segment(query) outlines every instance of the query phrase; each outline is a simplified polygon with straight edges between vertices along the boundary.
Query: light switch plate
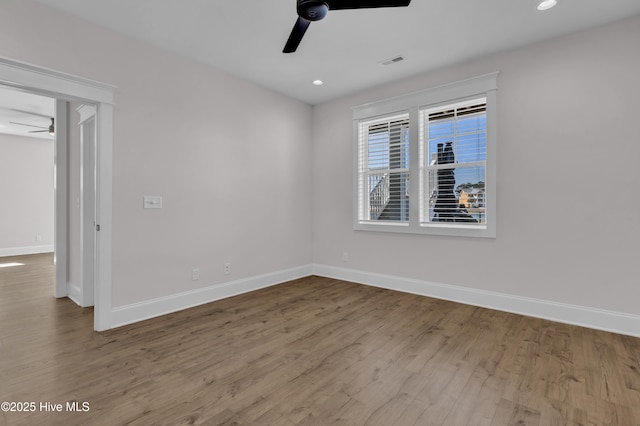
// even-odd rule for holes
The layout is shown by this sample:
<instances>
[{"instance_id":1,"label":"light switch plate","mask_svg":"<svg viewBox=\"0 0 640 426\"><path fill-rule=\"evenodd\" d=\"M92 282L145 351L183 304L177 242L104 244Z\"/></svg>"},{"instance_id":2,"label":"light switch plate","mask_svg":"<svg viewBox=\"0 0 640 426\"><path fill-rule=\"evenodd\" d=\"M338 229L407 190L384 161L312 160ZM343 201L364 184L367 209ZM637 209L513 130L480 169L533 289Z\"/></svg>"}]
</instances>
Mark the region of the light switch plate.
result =
<instances>
[{"instance_id":1,"label":"light switch plate","mask_svg":"<svg viewBox=\"0 0 640 426\"><path fill-rule=\"evenodd\" d=\"M144 208L147 209L161 209L162 207L162 196L144 196Z\"/></svg>"}]
</instances>

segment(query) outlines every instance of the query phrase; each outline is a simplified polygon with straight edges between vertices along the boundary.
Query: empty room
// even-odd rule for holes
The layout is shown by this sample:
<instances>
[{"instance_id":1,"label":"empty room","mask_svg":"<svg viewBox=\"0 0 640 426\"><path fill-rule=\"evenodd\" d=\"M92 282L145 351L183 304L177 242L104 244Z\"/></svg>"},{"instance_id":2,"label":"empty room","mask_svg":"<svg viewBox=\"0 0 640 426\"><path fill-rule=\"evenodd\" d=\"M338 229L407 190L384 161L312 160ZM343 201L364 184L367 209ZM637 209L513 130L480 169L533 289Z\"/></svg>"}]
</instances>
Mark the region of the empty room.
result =
<instances>
[{"instance_id":1,"label":"empty room","mask_svg":"<svg viewBox=\"0 0 640 426\"><path fill-rule=\"evenodd\" d=\"M640 3L636 0L459 0L290 0L236 1L190 0L0 0L0 425L598 425L640 425L640 199L639 195Z\"/></svg>"}]
</instances>

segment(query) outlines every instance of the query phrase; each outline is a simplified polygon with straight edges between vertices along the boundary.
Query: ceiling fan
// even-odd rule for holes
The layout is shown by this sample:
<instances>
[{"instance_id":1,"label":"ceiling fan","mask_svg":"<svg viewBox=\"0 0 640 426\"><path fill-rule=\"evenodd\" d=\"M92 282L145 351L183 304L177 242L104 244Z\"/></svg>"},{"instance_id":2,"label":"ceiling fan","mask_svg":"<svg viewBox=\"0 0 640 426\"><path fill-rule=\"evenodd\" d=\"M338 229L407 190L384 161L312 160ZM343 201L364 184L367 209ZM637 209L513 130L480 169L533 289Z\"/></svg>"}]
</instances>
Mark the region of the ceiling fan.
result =
<instances>
[{"instance_id":1,"label":"ceiling fan","mask_svg":"<svg viewBox=\"0 0 640 426\"><path fill-rule=\"evenodd\" d=\"M405 7L409 5L412 0L297 0L297 9L298 17L284 48L282 53L290 53L295 52L305 33L311 22L320 20L324 18L329 10L361 9L366 8L401 7Z\"/></svg>"},{"instance_id":2,"label":"ceiling fan","mask_svg":"<svg viewBox=\"0 0 640 426\"><path fill-rule=\"evenodd\" d=\"M34 133L47 132L51 135L54 135L55 131L54 120L54 118L50 118L51 122L51 124L47 127L29 124L24 123L12 122L9 123L13 124L39 128L44 130L33 130L28 132L30 133Z\"/></svg>"}]
</instances>

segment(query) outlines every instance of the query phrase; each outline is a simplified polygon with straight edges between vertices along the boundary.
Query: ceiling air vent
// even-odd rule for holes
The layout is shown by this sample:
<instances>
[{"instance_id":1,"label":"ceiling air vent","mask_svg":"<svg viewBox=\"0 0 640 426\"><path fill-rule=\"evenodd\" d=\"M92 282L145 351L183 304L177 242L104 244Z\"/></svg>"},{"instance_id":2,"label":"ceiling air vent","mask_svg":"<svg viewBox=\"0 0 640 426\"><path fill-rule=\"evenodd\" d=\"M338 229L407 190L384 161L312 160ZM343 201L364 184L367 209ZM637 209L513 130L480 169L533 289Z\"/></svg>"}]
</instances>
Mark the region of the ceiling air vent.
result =
<instances>
[{"instance_id":1,"label":"ceiling air vent","mask_svg":"<svg viewBox=\"0 0 640 426\"><path fill-rule=\"evenodd\" d=\"M396 56L386 60L381 61L380 64L385 65L385 66L400 62L406 59L405 58L405 57L401 55L398 55Z\"/></svg>"}]
</instances>

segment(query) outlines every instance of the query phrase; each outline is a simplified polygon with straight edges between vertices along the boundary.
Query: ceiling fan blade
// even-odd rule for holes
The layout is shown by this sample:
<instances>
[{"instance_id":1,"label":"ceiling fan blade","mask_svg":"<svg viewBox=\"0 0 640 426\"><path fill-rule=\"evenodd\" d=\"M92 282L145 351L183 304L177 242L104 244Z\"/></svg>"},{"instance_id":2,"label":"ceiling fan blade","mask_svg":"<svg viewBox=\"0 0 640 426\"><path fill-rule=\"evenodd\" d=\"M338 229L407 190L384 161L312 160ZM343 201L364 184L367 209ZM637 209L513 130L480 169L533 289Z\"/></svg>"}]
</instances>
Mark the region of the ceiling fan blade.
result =
<instances>
[{"instance_id":1,"label":"ceiling fan blade","mask_svg":"<svg viewBox=\"0 0 640 426\"><path fill-rule=\"evenodd\" d=\"M329 10L337 10L352 9L371 8L396 7L404 7L410 4L411 0L340 0L325 0L325 2L329 8Z\"/></svg>"},{"instance_id":2,"label":"ceiling fan blade","mask_svg":"<svg viewBox=\"0 0 640 426\"><path fill-rule=\"evenodd\" d=\"M33 127L44 129L48 129L48 127L33 125L22 123L15 122L11 122L9 123L19 125Z\"/></svg>"},{"instance_id":3,"label":"ceiling fan blade","mask_svg":"<svg viewBox=\"0 0 640 426\"><path fill-rule=\"evenodd\" d=\"M310 24L310 22L300 17L299 16L296 22L287 41L283 50L283 53L290 53L295 52L303 37L306 31Z\"/></svg>"}]
</instances>

